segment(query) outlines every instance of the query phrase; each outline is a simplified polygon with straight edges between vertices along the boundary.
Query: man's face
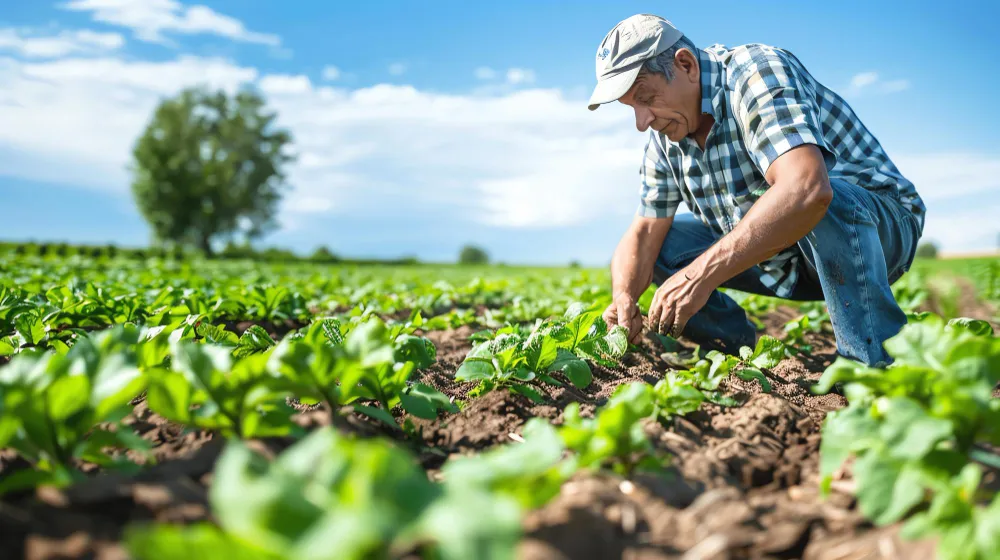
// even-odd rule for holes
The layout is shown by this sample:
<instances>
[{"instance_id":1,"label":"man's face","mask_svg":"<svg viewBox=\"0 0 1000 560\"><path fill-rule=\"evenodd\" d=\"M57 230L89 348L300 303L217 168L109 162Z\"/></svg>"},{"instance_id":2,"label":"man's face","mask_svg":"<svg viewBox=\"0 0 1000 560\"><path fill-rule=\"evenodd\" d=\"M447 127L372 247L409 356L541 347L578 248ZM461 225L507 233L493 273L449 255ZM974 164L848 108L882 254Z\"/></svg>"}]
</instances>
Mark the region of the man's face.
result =
<instances>
[{"instance_id":1,"label":"man's face","mask_svg":"<svg viewBox=\"0 0 1000 560\"><path fill-rule=\"evenodd\" d=\"M668 83L663 74L640 73L631 87L618 101L633 108L636 119L636 127L642 133L651 128L666 135L671 141L676 142L698 130L700 122L700 75L697 62L693 55L685 49L681 49L675 57L674 66L674 78Z\"/></svg>"}]
</instances>

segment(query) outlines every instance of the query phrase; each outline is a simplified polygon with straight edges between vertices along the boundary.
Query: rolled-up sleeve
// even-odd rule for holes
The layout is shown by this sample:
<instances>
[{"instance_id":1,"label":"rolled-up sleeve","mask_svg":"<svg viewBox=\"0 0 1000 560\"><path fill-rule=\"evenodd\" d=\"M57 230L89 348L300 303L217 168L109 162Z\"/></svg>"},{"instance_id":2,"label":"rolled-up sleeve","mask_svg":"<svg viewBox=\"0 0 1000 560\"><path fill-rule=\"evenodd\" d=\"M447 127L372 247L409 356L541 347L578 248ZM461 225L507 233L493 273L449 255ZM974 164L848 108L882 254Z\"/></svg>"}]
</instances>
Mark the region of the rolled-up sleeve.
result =
<instances>
[{"instance_id":1,"label":"rolled-up sleeve","mask_svg":"<svg viewBox=\"0 0 1000 560\"><path fill-rule=\"evenodd\" d=\"M679 186L672 171L667 168L665 156L656 141L652 133L647 143L640 171L641 180L640 189L640 201L637 211L638 216L650 218L666 218L674 216L681 200Z\"/></svg>"},{"instance_id":2,"label":"rolled-up sleeve","mask_svg":"<svg viewBox=\"0 0 1000 560\"><path fill-rule=\"evenodd\" d=\"M820 123L820 110L812 88L790 63L774 51L757 51L748 53L748 60L736 74L733 85L733 104L735 116L742 133L747 150L762 174L766 174L769 168L777 158L795 147L806 144L816 145L823 154L828 170L836 164L836 156L826 142Z\"/></svg>"}]
</instances>

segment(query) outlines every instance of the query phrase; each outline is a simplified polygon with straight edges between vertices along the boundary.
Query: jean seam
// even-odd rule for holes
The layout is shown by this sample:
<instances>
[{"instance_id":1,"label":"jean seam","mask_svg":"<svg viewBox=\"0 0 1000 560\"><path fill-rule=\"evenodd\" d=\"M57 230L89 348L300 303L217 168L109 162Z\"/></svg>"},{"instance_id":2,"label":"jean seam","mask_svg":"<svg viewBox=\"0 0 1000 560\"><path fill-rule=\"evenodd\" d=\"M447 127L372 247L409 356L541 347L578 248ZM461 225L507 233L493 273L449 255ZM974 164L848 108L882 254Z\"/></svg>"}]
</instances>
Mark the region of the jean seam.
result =
<instances>
[{"instance_id":1,"label":"jean seam","mask_svg":"<svg viewBox=\"0 0 1000 560\"><path fill-rule=\"evenodd\" d=\"M856 205L854 209L855 226L851 229L853 230L852 241L853 248L861 265L859 269L862 299L865 307L865 311L864 315L867 328L867 335L874 333L874 323L866 273L867 273L867 268L865 264L863 251L861 250L857 220L857 212L861 209L861 205ZM868 354L870 344L868 335L866 336L865 347L865 353Z\"/></svg>"}]
</instances>

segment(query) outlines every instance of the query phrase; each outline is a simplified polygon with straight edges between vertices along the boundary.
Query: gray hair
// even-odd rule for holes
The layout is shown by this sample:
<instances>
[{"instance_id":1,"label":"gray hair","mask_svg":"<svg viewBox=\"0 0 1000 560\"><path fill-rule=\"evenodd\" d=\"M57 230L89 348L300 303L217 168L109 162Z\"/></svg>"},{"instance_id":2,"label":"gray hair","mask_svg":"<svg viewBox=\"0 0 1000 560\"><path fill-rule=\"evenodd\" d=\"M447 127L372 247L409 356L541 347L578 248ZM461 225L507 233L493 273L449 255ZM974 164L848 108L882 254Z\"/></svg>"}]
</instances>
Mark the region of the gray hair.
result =
<instances>
[{"instance_id":1,"label":"gray hair","mask_svg":"<svg viewBox=\"0 0 1000 560\"><path fill-rule=\"evenodd\" d=\"M697 57L698 53L694 44L686 36L682 36L674 45L654 57L649 59L644 62L640 70L640 74L645 73L658 73L663 74L669 83L674 77L674 57L678 50L685 48Z\"/></svg>"}]
</instances>

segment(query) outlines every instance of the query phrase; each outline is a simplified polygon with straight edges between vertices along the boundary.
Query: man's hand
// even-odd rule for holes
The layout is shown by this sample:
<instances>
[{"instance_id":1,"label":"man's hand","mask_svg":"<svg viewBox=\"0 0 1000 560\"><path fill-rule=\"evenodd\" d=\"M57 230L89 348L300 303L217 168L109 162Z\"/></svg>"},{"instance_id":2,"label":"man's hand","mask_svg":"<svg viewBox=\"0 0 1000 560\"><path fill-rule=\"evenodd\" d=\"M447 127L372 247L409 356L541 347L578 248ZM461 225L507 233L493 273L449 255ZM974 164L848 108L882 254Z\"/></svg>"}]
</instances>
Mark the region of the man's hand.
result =
<instances>
[{"instance_id":1,"label":"man's hand","mask_svg":"<svg viewBox=\"0 0 1000 560\"><path fill-rule=\"evenodd\" d=\"M617 325L625 327L628 332L628 342L635 343L639 338L642 331L642 316L636 301L628 293L621 293L611 303L604 312L603 317L609 329Z\"/></svg>"},{"instance_id":2,"label":"man's hand","mask_svg":"<svg viewBox=\"0 0 1000 560\"><path fill-rule=\"evenodd\" d=\"M649 329L676 338L680 336L691 317L704 307L714 288L703 280L702 276L692 266L688 266L673 275L658 287L654 295L649 312Z\"/></svg>"}]
</instances>

